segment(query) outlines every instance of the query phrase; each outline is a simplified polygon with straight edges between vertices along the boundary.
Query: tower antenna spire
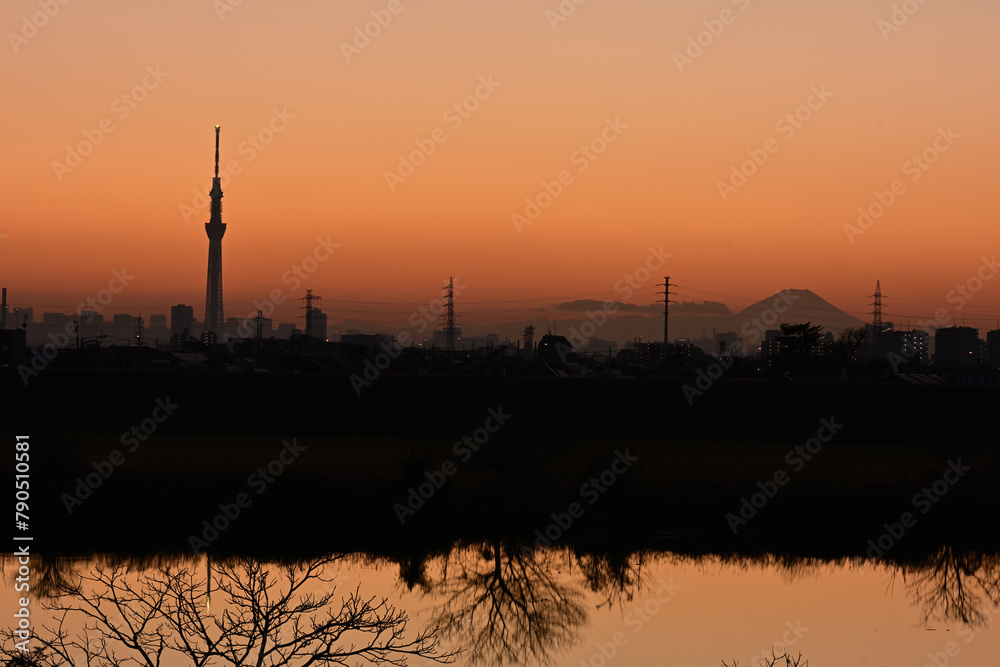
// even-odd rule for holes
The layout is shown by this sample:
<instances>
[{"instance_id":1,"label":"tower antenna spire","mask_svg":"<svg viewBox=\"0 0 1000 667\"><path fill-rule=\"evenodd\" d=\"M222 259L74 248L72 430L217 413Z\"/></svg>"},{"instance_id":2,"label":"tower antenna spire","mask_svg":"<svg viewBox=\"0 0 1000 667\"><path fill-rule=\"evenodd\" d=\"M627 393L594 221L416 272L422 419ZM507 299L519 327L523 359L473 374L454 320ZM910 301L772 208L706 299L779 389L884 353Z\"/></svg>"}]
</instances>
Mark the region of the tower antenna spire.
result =
<instances>
[{"instance_id":1,"label":"tower antenna spire","mask_svg":"<svg viewBox=\"0 0 1000 667\"><path fill-rule=\"evenodd\" d=\"M204 225L209 241L208 271L206 297L205 329L202 341L212 345L222 333L224 321L223 304L221 243L227 227L222 221L222 201L223 195L219 173L219 148L220 126L216 125L215 173L210 194L210 221Z\"/></svg>"}]
</instances>

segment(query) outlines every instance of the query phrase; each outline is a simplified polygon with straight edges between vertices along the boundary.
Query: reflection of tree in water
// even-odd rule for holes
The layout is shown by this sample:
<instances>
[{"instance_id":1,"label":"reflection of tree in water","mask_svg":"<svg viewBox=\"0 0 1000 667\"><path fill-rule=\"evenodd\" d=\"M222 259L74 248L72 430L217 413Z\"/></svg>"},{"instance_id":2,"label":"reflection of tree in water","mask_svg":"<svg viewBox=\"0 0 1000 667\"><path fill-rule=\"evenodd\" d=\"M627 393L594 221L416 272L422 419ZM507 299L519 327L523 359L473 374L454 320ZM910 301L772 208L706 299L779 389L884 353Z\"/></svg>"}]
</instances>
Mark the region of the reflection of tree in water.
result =
<instances>
[{"instance_id":1,"label":"reflection of tree in water","mask_svg":"<svg viewBox=\"0 0 1000 667\"><path fill-rule=\"evenodd\" d=\"M358 588L341 595L327 586L334 580L325 573L338 558L331 556L302 565L271 568L249 557L215 565L210 575L200 576L192 569L170 565L142 574L132 574L125 564L96 565L89 573L63 577L54 582L54 596L42 602L42 608L52 614L50 623L36 623L31 645L41 649L32 656L40 667L79 664L81 658L88 667L178 664L204 666L253 664L262 667L377 663L403 666L410 655L449 663L454 655L440 651L436 629L407 638L408 615L384 599L362 596ZM12 659L20 656L13 630L0 632L6 640L0 654ZM319 593L316 584L326 584ZM216 611L210 610L209 595Z\"/></svg>"},{"instance_id":2,"label":"reflection of tree in water","mask_svg":"<svg viewBox=\"0 0 1000 667\"><path fill-rule=\"evenodd\" d=\"M605 599L597 608L632 600L640 585L642 556L580 553L572 557L569 552L543 549L532 551L516 541L495 539L483 543L454 548L432 568L429 562L418 559L401 562L401 577L411 588L417 584L439 602L432 613L432 624L464 651L469 664L551 664L555 658L577 643L588 617L582 584ZM583 576L583 583L571 580L574 563Z\"/></svg>"},{"instance_id":3,"label":"reflection of tree in water","mask_svg":"<svg viewBox=\"0 0 1000 667\"><path fill-rule=\"evenodd\" d=\"M902 575L908 591L922 607L924 624L930 620L960 622L974 628L984 628L988 624L993 609L1000 606L1000 555L971 552L963 553L951 547L944 547L925 562L915 568L902 568Z\"/></svg>"},{"instance_id":4,"label":"reflection of tree in water","mask_svg":"<svg viewBox=\"0 0 1000 667\"><path fill-rule=\"evenodd\" d=\"M432 622L463 650L468 664L550 664L555 656L576 643L587 617L581 586L568 582L568 552L545 550L524 549L519 541L496 537L508 531L515 534L538 521L539 508L554 500L563 501L561 490L554 492L552 481L572 446L561 438L538 435L545 431L544 424L531 423L520 416L488 441L463 468L463 481L469 485L471 497L475 497L475 523L492 525L498 532L484 541L451 548L448 553L434 558L418 554L400 559L400 578L412 589L415 585L435 597ZM623 566L606 559L594 558L586 562L585 573L594 590L613 588L617 581L631 579Z\"/></svg>"},{"instance_id":5,"label":"reflection of tree in water","mask_svg":"<svg viewBox=\"0 0 1000 667\"><path fill-rule=\"evenodd\" d=\"M554 552L527 552L514 543L497 540L463 548L456 548L446 555L440 569L440 580L433 574L424 575L428 589L441 601L433 611L432 622L465 651L469 664L504 664L552 663L553 655L573 645L586 616L580 591L560 581Z\"/></svg>"},{"instance_id":6,"label":"reflection of tree in water","mask_svg":"<svg viewBox=\"0 0 1000 667\"><path fill-rule=\"evenodd\" d=\"M400 563L402 580L412 588L415 584L434 596L436 603L432 622L465 651L469 664L551 664L554 658L578 642L587 617L580 572L589 590L606 597L599 607L630 601L640 584L635 555L571 554L567 549L527 549L518 540L498 538L502 534L518 534L549 516L539 517L539 507L564 507L566 493L576 493L577 484L553 485L553 480L571 477L586 480L591 470L579 461L575 444L549 431L544 421L533 423L521 414L478 451L465 467L466 481L475 488L477 522L485 522L496 530L485 541L458 547L435 559L433 569L425 558L404 558ZM573 581L570 569L579 568Z\"/></svg>"},{"instance_id":7,"label":"reflection of tree in water","mask_svg":"<svg viewBox=\"0 0 1000 667\"><path fill-rule=\"evenodd\" d=\"M70 580L69 578L79 564L85 564L89 560L77 557L47 557L42 559L32 559L31 564L31 592L37 597L41 598L54 596L60 588L66 585ZM18 563L17 558L5 553L0 559L0 571L5 573L10 562L13 566L12 570L16 576ZM13 586L14 582L10 582L8 586ZM6 583L6 573L4 579Z\"/></svg>"},{"instance_id":8,"label":"reflection of tree in water","mask_svg":"<svg viewBox=\"0 0 1000 667\"><path fill-rule=\"evenodd\" d=\"M645 562L645 554L641 552L635 553L618 552L598 554L594 553L577 554L577 562L591 591L606 598L597 608L605 606L622 608L625 602L632 602L636 593L642 589L642 567Z\"/></svg>"}]
</instances>

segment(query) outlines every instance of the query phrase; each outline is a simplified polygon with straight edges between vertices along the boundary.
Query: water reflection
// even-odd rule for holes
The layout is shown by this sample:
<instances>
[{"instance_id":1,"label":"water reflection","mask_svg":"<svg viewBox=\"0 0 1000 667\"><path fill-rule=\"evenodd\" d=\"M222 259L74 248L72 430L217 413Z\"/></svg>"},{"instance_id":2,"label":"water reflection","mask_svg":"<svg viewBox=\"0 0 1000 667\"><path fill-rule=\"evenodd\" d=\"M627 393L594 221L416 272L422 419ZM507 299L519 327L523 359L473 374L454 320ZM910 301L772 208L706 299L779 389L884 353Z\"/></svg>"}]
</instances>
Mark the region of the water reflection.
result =
<instances>
[{"instance_id":1,"label":"water reflection","mask_svg":"<svg viewBox=\"0 0 1000 667\"><path fill-rule=\"evenodd\" d=\"M297 665L306 656L324 656L356 662L398 661L415 655L446 662L456 657L442 646L445 639L461 653L462 665L555 665L586 638L591 621L613 618L612 627L634 637L630 619L663 580L693 565L707 577L723 573L752 577L769 572L792 585L860 567L862 575L876 570L896 583L890 594L904 592L926 626L935 622L983 630L1000 604L1000 555L946 547L907 562L808 559L770 554L686 554L649 550L611 551L569 547L533 551L517 540L494 537L433 552L390 558L383 555L333 556L287 564L270 564L244 557L208 563L201 558L107 559L86 562L38 559L34 591L49 596L43 605L48 623L38 636L45 650L37 665L78 664L81 652L100 664L128 658L140 664L173 664L156 659L159 652L178 654L188 663L259 664L247 656L267 655L267 665ZM369 580L346 588L337 574L360 563L400 566L378 574L387 590L400 585L415 594L406 596L409 611L423 611L411 621L401 595L382 597L363 594ZM3 655L14 656L15 637L6 629ZM700 585L686 580L685 594Z\"/></svg>"},{"instance_id":2,"label":"water reflection","mask_svg":"<svg viewBox=\"0 0 1000 667\"><path fill-rule=\"evenodd\" d=\"M497 664L549 664L578 641L589 616L585 590L598 594L597 609L632 600L641 585L641 567L644 557L639 554L614 554L572 553L567 550L531 550L515 540L494 539L485 542L455 547L446 554L420 561L408 561L400 567L401 579L411 589L418 587L433 600L432 625L442 628L447 637L467 653L462 657L470 665Z\"/></svg>"},{"instance_id":3,"label":"water reflection","mask_svg":"<svg viewBox=\"0 0 1000 667\"><path fill-rule=\"evenodd\" d=\"M437 630L433 628L411 632L408 613L383 598L365 596L359 588L338 592L330 569L341 557L327 557L296 565L271 566L247 557L216 563L200 572L193 563L181 561L137 572L125 560L97 564L87 573L73 573L70 565L47 579L48 597L41 606L51 620L35 627L33 664L43 667L77 664L172 664L163 657L190 664L254 664L272 667L306 664L404 664L407 657L419 656L450 663L454 655L440 649ZM7 629L2 653L10 659L24 660L17 648L17 632ZM213 599L215 611L210 608L209 597Z\"/></svg>"},{"instance_id":4,"label":"water reflection","mask_svg":"<svg viewBox=\"0 0 1000 667\"><path fill-rule=\"evenodd\" d=\"M643 589L643 567L647 559L646 552L630 553L614 552L610 553L576 553L576 560L588 588L603 600L596 608L617 606L620 610L628 602L632 601L637 593Z\"/></svg>"},{"instance_id":5,"label":"water reflection","mask_svg":"<svg viewBox=\"0 0 1000 667\"><path fill-rule=\"evenodd\" d=\"M446 554L423 560L411 560L400 572L401 579L409 588L421 588L433 603L432 624L442 628L448 638L467 651L467 664L551 664L577 643L593 611L615 607L621 609L652 588L644 572L655 569L661 578L683 560L701 565L714 563L727 570L778 570L789 583L817 577L845 566L847 562L769 554L710 556L645 552L623 553L597 553L572 550L568 548L531 551L515 541L495 540L456 547ZM1000 556L946 547L912 562L861 561L863 569L885 565L893 577L898 577L924 625L937 620L948 625L962 624L976 631L987 627L995 609L1000 608Z\"/></svg>"},{"instance_id":6,"label":"water reflection","mask_svg":"<svg viewBox=\"0 0 1000 667\"><path fill-rule=\"evenodd\" d=\"M921 610L924 624L933 621L962 623L974 629L986 627L994 609L1000 606L1000 555L974 552L962 552L954 548L946 546L917 566L899 566L897 571L905 583L907 591Z\"/></svg>"},{"instance_id":7,"label":"water reflection","mask_svg":"<svg viewBox=\"0 0 1000 667\"><path fill-rule=\"evenodd\" d=\"M551 663L554 655L573 645L587 616L581 591L560 577L559 558L555 552L526 553L514 542L495 541L452 550L437 563L429 564L428 569L436 572L426 575L422 584L437 602L432 615L432 625L443 628L450 640L467 652L465 658L470 665Z\"/></svg>"}]
</instances>

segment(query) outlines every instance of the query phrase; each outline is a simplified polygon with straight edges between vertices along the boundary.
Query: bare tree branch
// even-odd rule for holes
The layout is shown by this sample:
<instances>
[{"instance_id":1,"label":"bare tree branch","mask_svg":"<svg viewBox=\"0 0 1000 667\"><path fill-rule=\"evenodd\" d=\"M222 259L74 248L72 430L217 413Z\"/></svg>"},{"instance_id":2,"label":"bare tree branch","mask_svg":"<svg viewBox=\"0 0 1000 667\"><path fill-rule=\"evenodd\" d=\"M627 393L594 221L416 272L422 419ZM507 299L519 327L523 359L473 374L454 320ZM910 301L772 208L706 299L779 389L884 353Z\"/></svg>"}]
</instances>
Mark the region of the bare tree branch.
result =
<instances>
[{"instance_id":1,"label":"bare tree branch","mask_svg":"<svg viewBox=\"0 0 1000 667\"><path fill-rule=\"evenodd\" d=\"M222 666L293 667L373 664L403 666L412 655L442 663L452 663L457 653L441 650L436 628L410 635L408 615L384 598L364 597L358 587L338 599L336 589L318 595L306 592L309 582L333 582L325 573L340 557L328 557L299 566L285 565L275 570L247 557L230 563L217 563L212 574L200 576L186 567L162 567L151 573L130 577L122 564L95 567L93 571L54 583L53 596L41 606L52 613L53 623L43 626L31 641L37 648L29 655L15 648L12 642L5 644L0 654L15 663L51 667L79 664L82 656L87 667L160 667L168 657L173 665L179 660L194 667ZM209 582L220 601L214 614L209 610ZM4 630L0 636L13 639L13 630Z\"/></svg>"}]
</instances>

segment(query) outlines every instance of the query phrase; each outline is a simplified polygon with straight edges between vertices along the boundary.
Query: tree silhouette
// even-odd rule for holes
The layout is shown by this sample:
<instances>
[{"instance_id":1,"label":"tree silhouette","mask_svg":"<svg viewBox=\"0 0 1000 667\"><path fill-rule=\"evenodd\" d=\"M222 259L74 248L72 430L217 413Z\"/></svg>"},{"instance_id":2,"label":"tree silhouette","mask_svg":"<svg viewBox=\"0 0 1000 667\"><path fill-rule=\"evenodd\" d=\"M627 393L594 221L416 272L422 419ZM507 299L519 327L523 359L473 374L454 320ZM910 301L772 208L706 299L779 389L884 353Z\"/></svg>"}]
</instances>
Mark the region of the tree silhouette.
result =
<instances>
[{"instance_id":1,"label":"tree silhouette","mask_svg":"<svg viewBox=\"0 0 1000 667\"><path fill-rule=\"evenodd\" d=\"M867 328L863 327L851 327L843 330L839 333L836 346L838 367L847 369L858 362L858 354L864 341L867 336Z\"/></svg>"},{"instance_id":2,"label":"tree silhouette","mask_svg":"<svg viewBox=\"0 0 1000 667\"><path fill-rule=\"evenodd\" d=\"M198 667L220 666L295 667L374 664L402 666L411 655L446 663L452 661L456 653L440 651L436 629L407 638L408 615L385 600L362 596L359 587L338 597L335 589L317 594L315 584L333 582L323 571L341 557L328 557L300 566L280 566L275 573L254 559L244 558L216 565L214 571L201 578L187 568L162 567L150 574L131 576L126 565L96 566L89 574L77 575L57 585L54 597L42 603L42 609L52 612L53 621L32 639L39 647L29 658L7 641L0 653L17 665L32 664L42 667L79 664L81 654L87 667L158 666L168 664L188 664ZM4 638L13 638L13 630L4 630ZM211 602L221 611L210 611Z\"/></svg>"},{"instance_id":3,"label":"tree silhouette","mask_svg":"<svg viewBox=\"0 0 1000 667\"><path fill-rule=\"evenodd\" d=\"M615 606L622 608L625 602L632 602L636 593L643 588L642 567L645 561L645 553L603 553L577 554L577 562L591 591L605 597L604 601L598 604L598 608L606 606L610 609Z\"/></svg>"},{"instance_id":4,"label":"tree silhouette","mask_svg":"<svg viewBox=\"0 0 1000 667\"><path fill-rule=\"evenodd\" d=\"M41 667L43 658L41 649L35 649L29 652L21 652L13 656L6 662L5 667Z\"/></svg>"},{"instance_id":5,"label":"tree silhouette","mask_svg":"<svg viewBox=\"0 0 1000 667\"><path fill-rule=\"evenodd\" d=\"M586 619L581 592L559 580L555 554L547 549L531 552L512 542L498 540L462 548L455 548L445 557L440 581L430 583L430 591L444 598L433 613L434 624L461 643L469 664L551 664L554 654L576 644L579 630Z\"/></svg>"},{"instance_id":6,"label":"tree silhouette","mask_svg":"<svg viewBox=\"0 0 1000 667\"><path fill-rule=\"evenodd\" d=\"M770 657L766 656L763 657L763 662L758 664L768 667L782 667L778 660L784 660L784 667L808 667L808 660L802 663L802 654L800 653L796 656L792 656L784 650L781 655L777 655L772 648L772 653ZM739 667L739 663L734 659L732 663L727 663L724 659L722 662L722 667Z\"/></svg>"},{"instance_id":7,"label":"tree silhouette","mask_svg":"<svg viewBox=\"0 0 1000 667\"><path fill-rule=\"evenodd\" d=\"M986 627L994 610L1000 607L1000 555L969 552L960 552L948 546L942 548L924 564L912 570L903 569L902 573L909 592L917 599L923 610L923 623L933 619L963 623L975 629Z\"/></svg>"}]
</instances>

